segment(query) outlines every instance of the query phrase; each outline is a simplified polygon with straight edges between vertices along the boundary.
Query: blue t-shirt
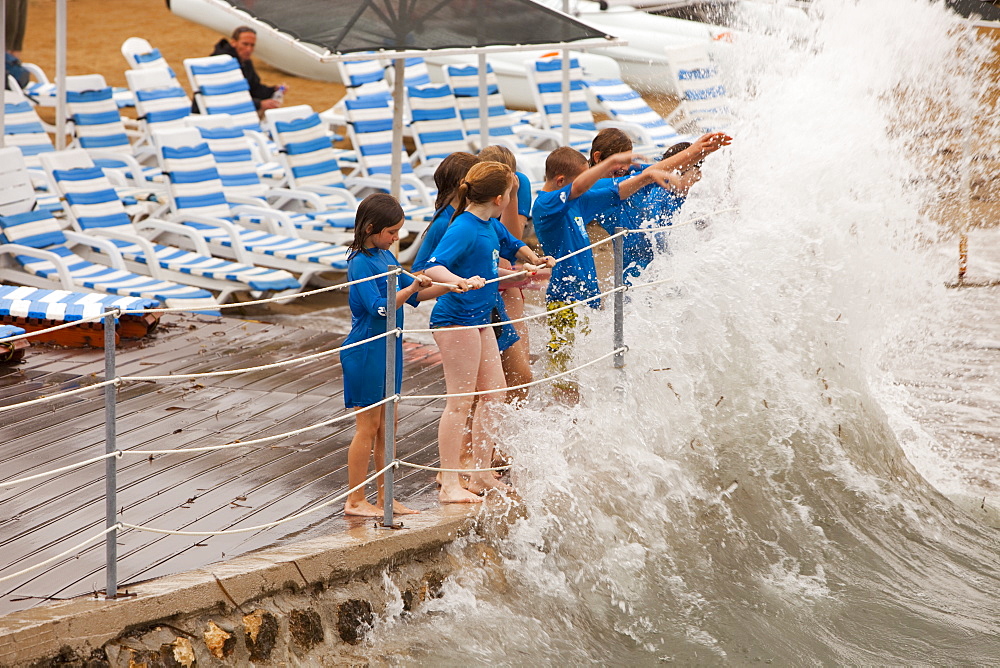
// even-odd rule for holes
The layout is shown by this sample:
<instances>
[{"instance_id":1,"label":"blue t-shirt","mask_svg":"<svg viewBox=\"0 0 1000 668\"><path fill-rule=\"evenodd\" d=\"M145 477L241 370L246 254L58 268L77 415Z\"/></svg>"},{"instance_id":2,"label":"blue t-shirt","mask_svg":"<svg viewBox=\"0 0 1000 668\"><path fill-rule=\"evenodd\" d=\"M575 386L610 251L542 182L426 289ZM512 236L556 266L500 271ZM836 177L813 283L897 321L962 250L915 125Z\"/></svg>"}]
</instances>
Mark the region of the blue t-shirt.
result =
<instances>
[{"instance_id":1,"label":"blue t-shirt","mask_svg":"<svg viewBox=\"0 0 1000 668\"><path fill-rule=\"evenodd\" d=\"M520 172L515 172L518 182L517 194L518 214L530 219L531 215L532 197L532 191L530 181L526 175Z\"/></svg>"},{"instance_id":2,"label":"blue t-shirt","mask_svg":"<svg viewBox=\"0 0 1000 668\"><path fill-rule=\"evenodd\" d=\"M456 209L450 204L446 204L434 217L424 234L423 238L412 265L412 272L422 271L427 268L427 260L433 253L448 227Z\"/></svg>"},{"instance_id":3,"label":"blue t-shirt","mask_svg":"<svg viewBox=\"0 0 1000 668\"><path fill-rule=\"evenodd\" d=\"M600 187L594 186L575 199L568 198L573 184L569 184L558 190L539 193L533 205L532 212L536 235L546 254L559 258L590 245L590 240L585 225L603 211L621 204L617 183L611 183ZM588 250L557 263L553 269L546 296L549 301L578 301L599 294L599 288L596 269L592 252ZM596 300L589 305L596 309L599 305Z\"/></svg>"},{"instance_id":4,"label":"blue t-shirt","mask_svg":"<svg viewBox=\"0 0 1000 668\"><path fill-rule=\"evenodd\" d=\"M487 280L498 277L499 257L514 261L517 253L525 244L514 236L496 219L483 220L469 212L464 212L451 223L428 262L427 267L441 265L456 275L467 278L477 275ZM431 328L453 325L489 325L492 311L497 305L499 298L497 283L493 282L481 289L462 293L449 292L438 297L430 319Z\"/></svg>"},{"instance_id":5,"label":"blue t-shirt","mask_svg":"<svg viewBox=\"0 0 1000 668\"><path fill-rule=\"evenodd\" d=\"M341 351L340 357L344 372L345 406L352 407L370 405L380 400L383 396L386 356L386 342L379 339L363 345ZM349 301L352 317L352 329L343 344L353 343L386 332L387 276L349 286ZM385 273L390 265L400 265L391 251L373 248L370 255L363 252L353 252L348 261L348 282L380 274ZM396 343L396 365L395 392L399 392L402 376L402 339L398 337ZM397 284L399 289L409 286L413 279L405 275L398 275ZM397 327L403 327L403 308L398 308L396 315ZM415 307L419 302L418 296L415 292L406 301Z\"/></svg>"}]
</instances>

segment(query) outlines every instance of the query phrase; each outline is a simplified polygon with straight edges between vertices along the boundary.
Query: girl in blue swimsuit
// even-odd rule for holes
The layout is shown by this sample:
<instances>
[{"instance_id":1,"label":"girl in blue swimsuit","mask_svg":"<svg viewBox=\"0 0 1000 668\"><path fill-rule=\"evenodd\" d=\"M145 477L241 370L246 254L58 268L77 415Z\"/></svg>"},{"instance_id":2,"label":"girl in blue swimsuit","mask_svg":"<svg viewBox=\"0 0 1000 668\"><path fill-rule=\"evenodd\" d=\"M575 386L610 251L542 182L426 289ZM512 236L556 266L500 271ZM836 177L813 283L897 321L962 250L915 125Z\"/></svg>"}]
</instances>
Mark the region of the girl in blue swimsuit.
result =
<instances>
[{"instance_id":1,"label":"girl in blue swimsuit","mask_svg":"<svg viewBox=\"0 0 1000 668\"><path fill-rule=\"evenodd\" d=\"M348 450L348 471L349 487L360 485L367 476L368 464L374 449L376 470L384 466L384 449L375 445L384 441L385 407L366 409L384 398L385 384L386 343L382 338L366 344L340 351L343 373L345 406L356 409L356 431ZM354 241L349 245L348 280L353 281L385 273L390 265L400 264L389 249L398 239L404 216L402 208L391 195L379 193L368 196L359 206L356 216ZM349 301L352 317L352 329L344 343L349 344L386 332L387 277L377 278L350 286ZM419 275L416 280L404 275L398 275L395 306L397 327L403 327L403 302L416 306L420 302L448 291L448 286L431 286L431 279ZM367 502L363 487L353 492L345 500L344 515L382 516L384 500L383 478L379 476L377 505ZM402 374L402 340L396 338L395 393L400 393ZM394 500L393 513L408 514L417 512Z\"/></svg>"},{"instance_id":2,"label":"girl in blue swimsuit","mask_svg":"<svg viewBox=\"0 0 1000 668\"><path fill-rule=\"evenodd\" d=\"M445 469L458 469L464 430L471 414L474 462L477 469L488 469L490 463L499 416L498 405L503 401L505 384L496 337L491 326L498 299L497 282L485 283L499 276L499 258L524 259L528 271L555 264L551 257L541 258L508 231L497 219L509 202L516 178L508 166L495 162L481 162L471 168L459 189L459 201L454 218L426 265L425 274L435 281L459 284L470 291L445 293L437 300L430 321L441 355L448 395L456 395L479 391L502 390L481 395L472 413L473 396L449 396L439 427L440 466ZM494 488L506 489L489 470L470 473L468 490L462 487L458 472L442 472L439 499L446 503L473 503L482 501L478 495Z\"/></svg>"}]
</instances>

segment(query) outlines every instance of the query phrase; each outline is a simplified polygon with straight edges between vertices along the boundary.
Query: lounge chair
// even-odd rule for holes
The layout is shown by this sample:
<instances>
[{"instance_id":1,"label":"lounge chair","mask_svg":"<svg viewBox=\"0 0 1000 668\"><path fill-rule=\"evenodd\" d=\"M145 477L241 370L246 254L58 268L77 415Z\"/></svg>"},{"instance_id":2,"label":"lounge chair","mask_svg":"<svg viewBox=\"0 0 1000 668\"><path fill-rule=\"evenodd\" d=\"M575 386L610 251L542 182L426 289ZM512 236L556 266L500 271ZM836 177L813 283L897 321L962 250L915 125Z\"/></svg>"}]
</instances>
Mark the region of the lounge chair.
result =
<instances>
[{"instance_id":1,"label":"lounge chair","mask_svg":"<svg viewBox=\"0 0 1000 668\"><path fill-rule=\"evenodd\" d=\"M55 107L57 96L57 84L50 81L43 69L36 64L24 62L23 66L31 73L32 80L23 89L24 94L35 104L46 107ZM114 87L111 91L112 98L117 108L130 107L134 105L134 100L130 91L126 88Z\"/></svg>"},{"instance_id":2,"label":"lounge chair","mask_svg":"<svg viewBox=\"0 0 1000 668\"><path fill-rule=\"evenodd\" d=\"M524 62L529 82L539 115L541 127L558 135L561 144L566 116L563 112L563 77L561 56L548 56ZM570 145L586 153L598 130L587 100L586 87L581 66L577 58L570 58L569 116Z\"/></svg>"},{"instance_id":3,"label":"lounge chair","mask_svg":"<svg viewBox=\"0 0 1000 668\"><path fill-rule=\"evenodd\" d=\"M427 84L406 87L408 104L411 114L411 124L416 156L420 163L419 168L432 175L438 163L453 152L470 150L470 145L464 131L454 95L448 84Z\"/></svg>"},{"instance_id":4,"label":"lounge chair","mask_svg":"<svg viewBox=\"0 0 1000 668\"><path fill-rule=\"evenodd\" d=\"M151 158L155 152L153 146L151 132L153 128L166 127L183 127L185 119L191 116L191 102L188 96L170 70L162 67L148 67L141 69L126 70L125 75L130 89L135 97L137 119L139 123L140 137L134 148L139 156L147 155Z\"/></svg>"},{"instance_id":5,"label":"lounge chair","mask_svg":"<svg viewBox=\"0 0 1000 668\"><path fill-rule=\"evenodd\" d=\"M220 293L217 301L221 304L237 291L254 293L296 291L302 286L289 272L256 266L248 262L238 263L212 256L202 234L186 226L152 218L148 218L133 224L107 178L83 150L70 150L42 156L42 162L60 194L65 198L67 215L75 230L96 238L89 241L93 246L101 242L112 247L123 257L126 268L158 279L187 283ZM161 236L183 239L195 252L155 242Z\"/></svg>"},{"instance_id":6,"label":"lounge chair","mask_svg":"<svg viewBox=\"0 0 1000 668\"><path fill-rule=\"evenodd\" d=\"M345 101L350 139L355 148L358 160L356 173L351 176L361 177L366 186L389 192L391 187L393 110L386 100L376 96ZM420 235L432 219L434 211L433 207L436 190L427 186L414 172L404 145L400 152L401 174L399 199L406 216L405 229ZM400 254L400 260L406 261L416 254L420 236L417 241Z\"/></svg>"},{"instance_id":7,"label":"lounge chair","mask_svg":"<svg viewBox=\"0 0 1000 668\"><path fill-rule=\"evenodd\" d=\"M50 290L31 287L0 285L0 322L32 332L99 316L111 309L132 310L145 310L158 308L162 306L157 300L61 290ZM80 324L76 327L66 328L33 336L29 341L74 347L85 346L103 347L103 319ZM153 313L122 313L116 319L116 344L120 338L137 339L145 336L156 328L160 320L160 315ZM202 314L219 313L202 310Z\"/></svg>"},{"instance_id":8,"label":"lounge chair","mask_svg":"<svg viewBox=\"0 0 1000 668\"><path fill-rule=\"evenodd\" d=\"M167 70L171 78L176 79L176 75L158 49L154 48L145 38L131 37L124 41L121 47L121 52L127 62L130 69L157 69L162 68ZM134 88L130 87L134 95Z\"/></svg>"},{"instance_id":9,"label":"lounge chair","mask_svg":"<svg viewBox=\"0 0 1000 668\"><path fill-rule=\"evenodd\" d=\"M228 114L232 119L235 126L245 130L260 132L261 128L259 118L249 91L249 86L236 59L224 54L215 56L184 59L184 64L198 109L204 114Z\"/></svg>"},{"instance_id":10,"label":"lounge chair","mask_svg":"<svg viewBox=\"0 0 1000 668\"><path fill-rule=\"evenodd\" d=\"M25 350L30 346L30 342L26 339L20 339L13 341L6 341L7 338L21 335L26 333L25 329L21 327L7 324L2 324L0 327L0 365L8 365L17 364L23 358Z\"/></svg>"},{"instance_id":11,"label":"lounge chair","mask_svg":"<svg viewBox=\"0 0 1000 668\"><path fill-rule=\"evenodd\" d=\"M691 125L700 132L726 131L733 121L725 85L718 68L712 59L708 49L705 45L696 44L692 45L666 48L672 66L675 82L682 99L678 107L666 120L679 127Z\"/></svg>"},{"instance_id":12,"label":"lounge chair","mask_svg":"<svg viewBox=\"0 0 1000 668\"><path fill-rule=\"evenodd\" d=\"M156 131L157 156L164 172L169 178L169 219L199 233L214 253L255 264L287 270L300 275L300 280L304 285L323 272L331 270L347 270L347 247L300 238L290 216L282 212L260 206L232 205L227 201L216 163L207 143L195 128ZM238 223L252 221L249 228Z\"/></svg>"},{"instance_id":13,"label":"lounge chair","mask_svg":"<svg viewBox=\"0 0 1000 668\"><path fill-rule=\"evenodd\" d=\"M597 104L610 118L609 122L599 123L597 127L616 126L628 133L636 144L666 148L679 142L690 140L689 136L681 135L630 86L619 79L587 80L587 90L594 98Z\"/></svg>"},{"instance_id":14,"label":"lounge chair","mask_svg":"<svg viewBox=\"0 0 1000 668\"><path fill-rule=\"evenodd\" d=\"M352 240L357 206L356 198L347 189L338 189L322 199L317 193L266 184L260 179L250 140L240 129L229 126L224 115L205 116L198 115L187 119L189 126L196 128L214 156L227 201L279 209L289 216L302 238L339 244ZM251 220L259 223L255 215Z\"/></svg>"},{"instance_id":15,"label":"lounge chair","mask_svg":"<svg viewBox=\"0 0 1000 668\"><path fill-rule=\"evenodd\" d=\"M101 75L83 75L66 77L68 112L71 118L74 140L69 148L81 148L87 151L98 166L104 169L112 169L124 175L134 187L149 187L150 183L162 178L158 168L141 166L134 153L130 137L140 137L134 122L129 119L132 129L127 128L112 97L112 90Z\"/></svg>"},{"instance_id":16,"label":"lounge chair","mask_svg":"<svg viewBox=\"0 0 1000 668\"><path fill-rule=\"evenodd\" d=\"M199 309L214 307L217 303L210 292L165 280L135 274L126 270L122 256L110 243L73 232L64 231L50 211L35 208L35 195L19 149L12 147L0 150L0 235L0 254L5 258L0 267L0 276L5 280L32 286L78 290L83 289L119 295L157 300L171 306ZM77 247L102 249L110 266L87 261L75 252Z\"/></svg>"}]
</instances>

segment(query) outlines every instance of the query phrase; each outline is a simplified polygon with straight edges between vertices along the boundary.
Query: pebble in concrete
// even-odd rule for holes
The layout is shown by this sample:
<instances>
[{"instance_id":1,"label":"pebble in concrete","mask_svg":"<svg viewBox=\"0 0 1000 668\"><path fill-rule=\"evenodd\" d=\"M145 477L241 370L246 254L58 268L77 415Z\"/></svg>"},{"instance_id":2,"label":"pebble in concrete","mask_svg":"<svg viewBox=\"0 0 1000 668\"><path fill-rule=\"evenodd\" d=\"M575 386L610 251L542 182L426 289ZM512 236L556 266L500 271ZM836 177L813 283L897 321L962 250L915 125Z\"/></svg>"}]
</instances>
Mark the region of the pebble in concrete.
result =
<instances>
[{"instance_id":1,"label":"pebble in concrete","mask_svg":"<svg viewBox=\"0 0 1000 668\"><path fill-rule=\"evenodd\" d=\"M214 621L209 621L207 630L203 634L206 647L208 648L212 655L219 659L223 659L232 654L236 644L236 640L234 635L218 626Z\"/></svg>"},{"instance_id":2,"label":"pebble in concrete","mask_svg":"<svg viewBox=\"0 0 1000 668\"><path fill-rule=\"evenodd\" d=\"M374 624L374 618L373 607L369 601L360 599L351 599L341 604L338 609L338 631L342 640L351 644L356 644L361 641Z\"/></svg>"},{"instance_id":3,"label":"pebble in concrete","mask_svg":"<svg viewBox=\"0 0 1000 668\"><path fill-rule=\"evenodd\" d=\"M292 610L289 616L289 629L293 642L300 648L307 651L324 640L324 633L321 619L316 611L310 608L306 610Z\"/></svg>"},{"instance_id":4,"label":"pebble in concrete","mask_svg":"<svg viewBox=\"0 0 1000 668\"><path fill-rule=\"evenodd\" d=\"M264 610L258 609L243 618L245 638L250 660L255 661L268 661L278 641L279 624L276 616Z\"/></svg>"}]
</instances>

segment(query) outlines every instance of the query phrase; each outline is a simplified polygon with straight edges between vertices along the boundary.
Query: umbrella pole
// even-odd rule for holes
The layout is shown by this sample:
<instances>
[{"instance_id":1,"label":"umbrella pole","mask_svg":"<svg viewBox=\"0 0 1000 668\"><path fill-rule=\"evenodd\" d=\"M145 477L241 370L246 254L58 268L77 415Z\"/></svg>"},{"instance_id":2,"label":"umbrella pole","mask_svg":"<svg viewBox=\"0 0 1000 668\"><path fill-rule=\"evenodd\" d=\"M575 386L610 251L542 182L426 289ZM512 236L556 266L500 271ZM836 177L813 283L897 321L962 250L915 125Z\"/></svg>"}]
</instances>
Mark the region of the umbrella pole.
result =
<instances>
[{"instance_id":1,"label":"umbrella pole","mask_svg":"<svg viewBox=\"0 0 1000 668\"><path fill-rule=\"evenodd\" d=\"M478 55L478 73L479 115L480 120L479 147L480 151L490 143L488 97L487 74L487 62L485 53L481 52Z\"/></svg>"},{"instance_id":2,"label":"umbrella pole","mask_svg":"<svg viewBox=\"0 0 1000 668\"><path fill-rule=\"evenodd\" d=\"M402 135L403 119L405 58L397 58L393 60L395 75L394 79L393 110L392 159L391 165L390 194L399 201L401 194L401 184L403 139Z\"/></svg>"},{"instance_id":3,"label":"umbrella pole","mask_svg":"<svg viewBox=\"0 0 1000 668\"><path fill-rule=\"evenodd\" d=\"M66 148L66 134L65 130L66 118L66 77L67 47L67 9L66 0L57 0L56 17L56 72L55 72L57 87L56 112L56 131L55 144L56 150L62 150Z\"/></svg>"}]
</instances>

